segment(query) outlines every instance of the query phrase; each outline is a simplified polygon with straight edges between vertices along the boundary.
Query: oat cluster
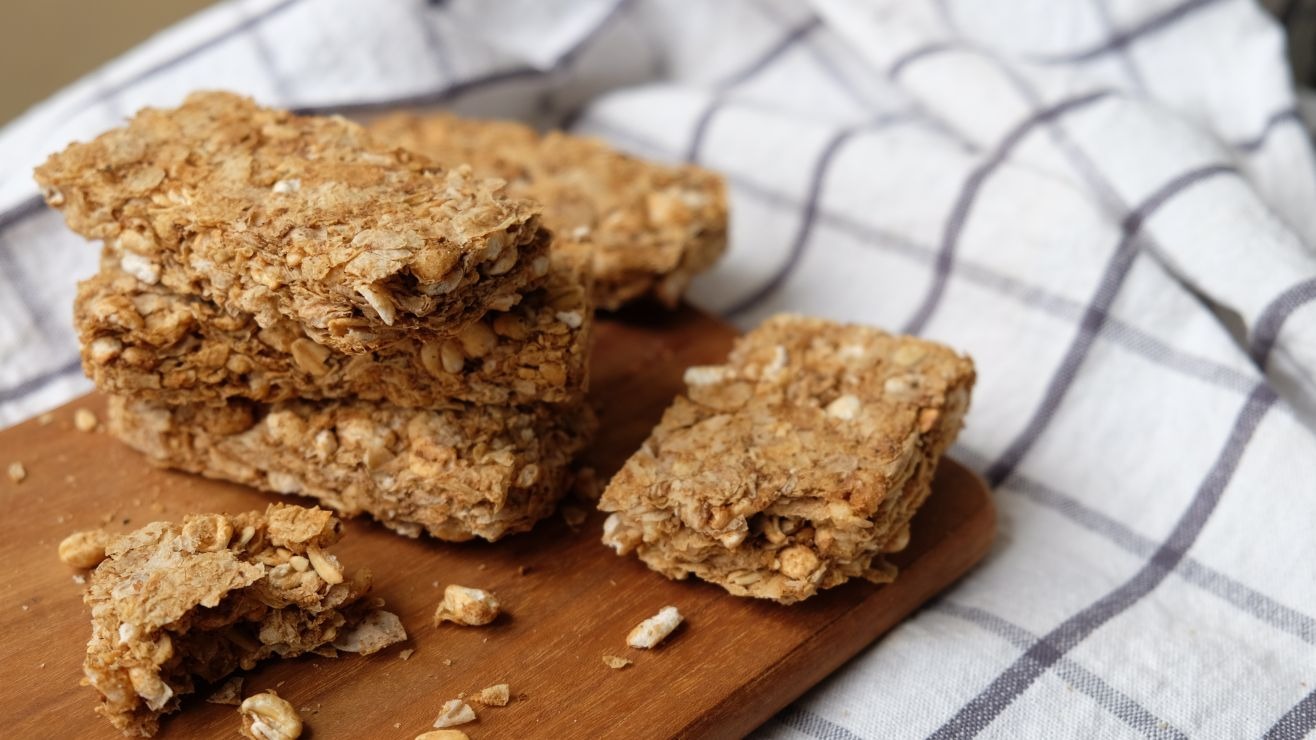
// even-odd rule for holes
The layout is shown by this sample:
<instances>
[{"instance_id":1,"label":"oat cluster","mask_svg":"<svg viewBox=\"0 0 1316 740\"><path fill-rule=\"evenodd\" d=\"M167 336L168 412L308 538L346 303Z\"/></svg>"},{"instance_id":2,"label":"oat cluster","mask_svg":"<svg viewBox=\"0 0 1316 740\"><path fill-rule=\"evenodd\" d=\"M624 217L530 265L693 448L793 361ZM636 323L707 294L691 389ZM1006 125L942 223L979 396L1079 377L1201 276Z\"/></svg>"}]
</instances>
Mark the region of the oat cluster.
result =
<instances>
[{"instance_id":1,"label":"oat cluster","mask_svg":"<svg viewBox=\"0 0 1316 740\"><path fill-rule=\"evenodd\" d=\"M610 514L604 525L604 542L622 554L634 553L655 570L677 580L691 575L721 585L731 593L793 603L857 576L884 583L895 575L882 555L903 549L909 538L909 522L930 491L935 466L960 429L975 375L971 361L936 343L818 319L782 315L769 320L739 340L725 365L690 367L685 374L686 393L675 400L649 438L610 482L598 505Z\"/></svg>"}]
</instances>

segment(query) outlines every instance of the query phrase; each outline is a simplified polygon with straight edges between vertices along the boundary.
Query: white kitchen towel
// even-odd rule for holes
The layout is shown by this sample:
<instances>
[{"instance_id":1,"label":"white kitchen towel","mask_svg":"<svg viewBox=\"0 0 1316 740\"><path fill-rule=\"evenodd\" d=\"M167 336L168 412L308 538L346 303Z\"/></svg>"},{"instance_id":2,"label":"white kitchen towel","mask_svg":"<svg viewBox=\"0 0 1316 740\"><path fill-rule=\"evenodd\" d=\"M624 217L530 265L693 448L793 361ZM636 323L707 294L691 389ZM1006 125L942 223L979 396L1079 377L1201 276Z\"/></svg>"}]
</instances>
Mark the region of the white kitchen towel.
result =
<instances>
[{"instance_id":1,"label":"white kitchen towel","mask_svg":"<svg viewBox=\"0 0 1316 740\"><path fill-rule=\"evenodd\" d=\"M437 106L570 128L655 159L695 161L724 173L731 184L733 244L726 259L694 288L693 301L748 327L775 311L798 311L918 333L969 352L980 370L971 414L955 454L990 479L1001 514L1001 536L983 566L761 729L763 737L1302 737L1316 727L1316 178L1312 141L1291 82L1281 25L1254 0L812 0L695 0L461 1L253 0L219 5L166 32L45 102L0 132L0 424L15 422L85 391L69 317L75 280L95 269L97 249L69 233L35 197L29 169L71 139L95 135L143 105L174 105L192 88L229 88L299 110L360 116L404 106ZM1272 2L1289 22L1316 18L1316 2Z\"/></svg>"}]
</instances>

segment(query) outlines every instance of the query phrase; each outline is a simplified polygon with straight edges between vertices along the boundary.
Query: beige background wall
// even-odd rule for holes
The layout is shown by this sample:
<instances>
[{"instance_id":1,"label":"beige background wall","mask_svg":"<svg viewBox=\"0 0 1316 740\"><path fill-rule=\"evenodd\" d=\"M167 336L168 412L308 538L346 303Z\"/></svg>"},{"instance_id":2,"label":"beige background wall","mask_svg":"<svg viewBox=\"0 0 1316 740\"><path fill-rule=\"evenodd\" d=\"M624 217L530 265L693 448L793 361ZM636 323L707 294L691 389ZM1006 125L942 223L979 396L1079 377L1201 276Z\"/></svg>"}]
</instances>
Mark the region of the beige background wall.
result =
<instances>
[{"instance_id":1,"label":"beige background wall","mask_svg":"<svg viewBox=\"0 0 1316 740\"><path fill-rule=\"evenodd\" d=\"M170 24L210 4L214 0L6 0L0 8L0 123L7 122L30 106Z\"/></svg>"},{"instance_id":2,"label":"beige background wall","mask_svg":"<svg viewBox=\"0 0 1316 740\"><path fill-rule=\"evenodd\" d=\"M215 0L6 0L0 11L0 123L6 122L45 97L170 24L210 4ZM1276 15L1287 15L1293 31L1290 53L1299 79L1311 85L1316 79L1316 0L1262 0Z\"/></svg>"}]
</instances>

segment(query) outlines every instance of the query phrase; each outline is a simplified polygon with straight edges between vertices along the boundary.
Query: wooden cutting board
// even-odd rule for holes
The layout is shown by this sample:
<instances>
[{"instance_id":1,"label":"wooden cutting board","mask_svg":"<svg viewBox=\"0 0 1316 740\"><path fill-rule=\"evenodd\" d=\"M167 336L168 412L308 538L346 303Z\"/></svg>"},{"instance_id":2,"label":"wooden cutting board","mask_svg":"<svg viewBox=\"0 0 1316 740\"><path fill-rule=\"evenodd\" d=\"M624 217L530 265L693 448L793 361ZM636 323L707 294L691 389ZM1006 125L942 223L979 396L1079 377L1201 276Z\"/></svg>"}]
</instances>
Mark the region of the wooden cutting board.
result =
<instances>
[{"instance_id":1,"label":"wooden cutting board","mask_svg":"<svg viewBox=\"0 0 1316 740\"><path fill-rule=\"evenodd\" d=\"M895 559L902 571L895 583L881 587L854 582L792 607L731 597L708 583L667 581L632 558L621 558L599 543L601 513L573 532L559 517L500 543L451 544L401 538L366 520L354 520L336 551L349 567L369 567L375 574L376 591L401 617L412 639L372 656L310 657L260 666L247 677L245 693L273 688L301 709L312 738L411 738L429 728L444 701L498 683L509 683L515 699L504 708L479 709L479 721L462 728L473 738L734 737L755 728L954 581L985 554L995 531L995 513L988 490L977 476L948 460L939 469L934 492L914 522L911 545ZM0 563L0 732L9 737L116 738L110 723L94 714L94 690L79 686L81 659L90 627L74 572L59 562L55 546L68 532L103 525L121 531L191 512L261 509L279 496L154 468L101 430L80 433L73 425L74 410L87 407L102 416L103 400L93 395L0 434L0 467L21 460L29 475L20 485L0 477ZM605 481L640 443L679 388L687 365L721 361L735 335L731 327L687 308L672 314L631 314L599 325L592 396L601 413L601 431L591 461ZM449 582L496 592L507 614L488 628L431 627L430 616ZM235 708L193 699L163 725L160 737L236 737L239 722ZM630 628L668 603L678 607L688 621L656 651L631 650L624 643ZM604 653L629 657L635 664L619 671L602 664ZM404 646L416 650L406 661L398 653Z\"/></svg>"}]
</instances>

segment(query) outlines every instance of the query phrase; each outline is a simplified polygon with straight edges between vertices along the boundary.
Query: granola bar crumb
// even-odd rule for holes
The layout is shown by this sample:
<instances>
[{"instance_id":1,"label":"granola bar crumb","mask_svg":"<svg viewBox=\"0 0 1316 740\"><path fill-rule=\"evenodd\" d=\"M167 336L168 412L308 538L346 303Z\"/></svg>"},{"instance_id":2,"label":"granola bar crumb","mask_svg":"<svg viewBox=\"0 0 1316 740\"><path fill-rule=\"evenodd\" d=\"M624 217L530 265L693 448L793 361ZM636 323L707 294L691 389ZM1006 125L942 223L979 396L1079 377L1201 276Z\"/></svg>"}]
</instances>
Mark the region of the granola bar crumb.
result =
<instances>
[{"instance_id":1,"label":"granola bar crumb","mask_svg":"<svg viewBox=\"0 0 1316 740\"><path fill-rule=\"evenodd\" d=\"M655 615L643 621L630 632L627 638L627 643L630 647L644 649L651 649L657 646L681 624L683 618L675 606L665 606Z\"/></svg>"},{"instance_id":2,"label":"granola bar crumb","mask_svg":"<svg viewBox=\"0 0 1316 740\"><path fill-rule=\"evenodd\" d=\"M510 699L510 688L508 684L503 683L487 687L481 690L475 700L485 706L502 707L507 705Z\"/></svg>"},{"instance_id":3,"label":"granola bar crumb","mask_svg":"<svg viewBox=\"0 0 1316 740\"><path fill-rule=\"evenodd\" d=\"M415 740L469 740L468 736L460 730L446 729L442 730L434 730L423 733L415 738ZM400 724L394 727L400 727Z\"/></svg>"},{"instance_id":4,"label":"granola bar crumb","mask_svg":"<svg viewBox=\"0 0 1316 740\"><path fill-rule=\"evenodd\" d=\"M243 676L235 676L226 681L208 696L206 700L209 703L238 706L243 703L241 696L244 680Z\"/></svg>"},{"instance_id":5,"label":"granola bar crumb","mask_svg":"<svg viewBox=\"0 0 1316 740\"><path fill-rule=\"evenodd\" d=\"M603 663L612 669L618 670L623 669L633 664L633 661L623 657L612 655L603 655L602 658Z\"/></svg>"},{"instance_id":6,"label":"granola bar crumb","mask_svg":"<svg viewBox=\"0 0 1316 740\"><path fill-rule=\"evenodd\" d=\"M28 474L24 464L20 461L14 461L9 464L7 470L7 474L10 480L16 484L20 484L26 479Z\"/></svg>"},{"instance_id":7,"label":"granola bar crumb","mask_svg":"<svg viewBox=\"0 0 1316 740\"><path fill-rule=\"evenodd\" d=\"M303 724L301 718L291 704L282 698L272 689L249 697L240 704L239 710L242 720L242 735L253 740L294 740L301 735Z\"/></svg>"},{"instance_id":8,"label":"granola bar crumb","mask_svg":"<svg viewBox=\"0 0 1316 740\"><path fill-rule=\"evenodd\" d=\"M106 547L111 539L111 535L103 529L74 532L59 543L58 552L61 561L72 567L87 569L95 568L106 556Z\"/></svg>"},{"instance_id":9,"label":"granola bar crumb","mask_svg":"<svg viewBox=\"0 0 1316 740\"><path fill-rule=\"evenodd\" d=\"M331 645L337 650L364 655L370 655L389 646L408 639L406 631L397 615L379 608L370 613L354 628L339 636Z\"/></svg>"},{"instance_id":10,"label":"granola bar crumb","mask_svg":"<svg viewBox=\"0 0 1316 740\"><path fill-rule=\"evenodd\" d=\"M87 581L85 576L81 574L75 574L71 577L74 583L80 585L85 585Z\"/></svg>"},{"instance_id":11,"label":"granola bar crumb","mask_svg":"<svg viewBox=\"0 0 1316 740\"><path fill-rule=\"evenodd\" d=\"M434 625L437 626L444 621L448 621L467 626L483 626L493 621L500 614L500 604L492 594L484 590L452 584L446 587L443 601L434 613Z\"/></svg>"},{"instance_id":12,"label":"granola bar crumb","mask_svg":"<svg viewBox=\"0 0 1316 740\"><path fill-rule=\"evenodd\" d=\"M85 408L79 408L75 411L74 418L74 425L79 431L86 432L94 431L99 426L99 421L95 413L89 409Z\"/></svg>"},{"instance_id":13,"label":"granola bar crumb","mask_svg":"<svg viewBox=\"0 0 1316 740\"><path fill-rule=\"evenodd\" d=\"M475 711L467 704L458 698L446 701L432 727L445 728L469 723L478 719Z\"/></svg>"}]
</instances>

